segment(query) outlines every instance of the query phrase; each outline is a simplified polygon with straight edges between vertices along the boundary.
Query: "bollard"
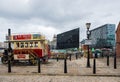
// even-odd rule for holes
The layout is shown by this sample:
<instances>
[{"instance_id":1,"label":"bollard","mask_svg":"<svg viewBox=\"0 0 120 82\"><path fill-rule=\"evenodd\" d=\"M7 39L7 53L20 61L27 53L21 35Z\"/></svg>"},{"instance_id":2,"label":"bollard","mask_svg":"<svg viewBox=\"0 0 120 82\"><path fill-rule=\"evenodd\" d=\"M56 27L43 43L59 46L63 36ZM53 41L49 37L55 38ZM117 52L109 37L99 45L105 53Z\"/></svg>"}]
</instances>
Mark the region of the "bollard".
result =
<instances>
[{"instance_id":1,"label":"bollard","mask_svg":"<svg viewBox=\"0 0 120 82\"><path fill-rule=\"evenodd\" d=\"M78 58L78 54L76 52L76 61Z\"/></svg>"},{"instance_id":2,"label":"bollard","mask_svg":"<svg viewBox=\"0 0 120 82\"><path fill-rule=\"evenodd\" d=\"M57 63L58 61L58 56L57 58Z\"/></svg>"},{"instance_id":3,"label":"bollard","mask_svg":"<svg viewBox=\"0 0 120 82\"><path fill-rule=\"evenodd\" d=\"M41 62L39 57L38 60L38 73L41 73Z\"/></svg>"},{"instance_id":4,"label":"bollard","mask_svg":"<svg viewBox=\"0 0 120 82\"><path fill-rule=\"evenodd\" d=\"M57 63L58 61L58 53L57 55Z\"/></svg>"},{"instance_id":5,"label":"bollard","mask_svg":"<svg viewBox=\"0 0 120 82\"><path fill-rule=\"evenodd\" d=\"M109 66L109 55L107 55L107 66Z\"/></svg>"},{"instance_id":6,"label":"bollard","mask_svg":"<svg viewBox=\"0 0 120 82\"><path fill-rule=\"evenodd\" d=\"M94 57L93 64L93 74L96 74L96 59Z\"/></svg>"},{"instance_id":7,"label":"bollard","mask_svg":"<svg viewBox=\"0 0 120 82\"><path fill-rule=\"evenodd\" d=\"M64 62L64 73L67 73L67 61L65 57Z\"/></svg>"},{"instance_id":8,"label":"bollard","mask_svg":"<svg viewBox=\"0 0 120 82\"><path fill-rule=\"evenodd\" d=\"M116 54L115 52L114 61L114 69L117 69L116 60Z\"/></svg>"},{"instance_id":9,"label":"bollard","mask_svg":"<svg viewBox=\"0 0 120 82\"><path fill-rule=\"evenodd\" d=\"M68 55L70 56L69 59L71 62L71 54Z\"/></svg>"},{"instance_id":10,"label":"bollard","mask_svg":"<svg viewBox=\"0 0 120 82\"><path fill-rule=\"evenodd\" d=\"M11 71L11 64L9 56L8 58L8 73L12 72Z\"/></svg>"},{"instance_id":11,"label":"bollard","mask_svg":"<svg viewBox=\"0 0 120 82\"><path fill-rule=\"evenodd\" d=\"M57 55L57 59L56 57L58 63L58 53Z\"/></svg>"}]
</instances>

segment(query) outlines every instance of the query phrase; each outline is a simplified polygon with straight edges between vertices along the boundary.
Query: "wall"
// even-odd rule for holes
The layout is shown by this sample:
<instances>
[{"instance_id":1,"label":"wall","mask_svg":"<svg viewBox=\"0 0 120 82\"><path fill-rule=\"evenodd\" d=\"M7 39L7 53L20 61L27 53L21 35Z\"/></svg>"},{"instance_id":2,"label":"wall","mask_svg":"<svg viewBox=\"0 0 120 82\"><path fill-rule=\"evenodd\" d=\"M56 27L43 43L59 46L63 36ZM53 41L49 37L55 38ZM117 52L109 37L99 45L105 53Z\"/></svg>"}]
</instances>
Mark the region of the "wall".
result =
<instances>
[{"instance_id":1,"label":"wall","mask_svg":"<svg viewBox=\"0 0 120 82\"><path fill-rule=\"evenodd\" d=\"M120 24L119 22L116 32L116 56L119 57L120 57Z\"/></svg>"}]
</instances>

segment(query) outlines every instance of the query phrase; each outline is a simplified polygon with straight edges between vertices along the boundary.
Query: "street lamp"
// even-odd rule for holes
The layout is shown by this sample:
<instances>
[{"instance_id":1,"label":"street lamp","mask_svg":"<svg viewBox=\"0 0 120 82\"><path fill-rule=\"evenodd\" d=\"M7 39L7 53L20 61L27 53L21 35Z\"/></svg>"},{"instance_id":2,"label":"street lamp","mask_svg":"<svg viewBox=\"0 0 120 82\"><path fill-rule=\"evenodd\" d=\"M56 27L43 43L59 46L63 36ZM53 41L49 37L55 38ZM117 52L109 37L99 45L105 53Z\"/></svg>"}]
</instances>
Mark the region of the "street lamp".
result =
<instances>
[{"instance_id":1,"label":"street lamp","mask_svg":"<svg viewBox=\"0 0 120 82\"><path fill-rule=\"evenodd\" d=\"M89 40L90 31L89 31L91 23L86 23L87 31L87 39ZM89 44L88 46L88 50L87 63L87 67L90 67L90 59L89 48Z\"/></svg>"}]
</instances>

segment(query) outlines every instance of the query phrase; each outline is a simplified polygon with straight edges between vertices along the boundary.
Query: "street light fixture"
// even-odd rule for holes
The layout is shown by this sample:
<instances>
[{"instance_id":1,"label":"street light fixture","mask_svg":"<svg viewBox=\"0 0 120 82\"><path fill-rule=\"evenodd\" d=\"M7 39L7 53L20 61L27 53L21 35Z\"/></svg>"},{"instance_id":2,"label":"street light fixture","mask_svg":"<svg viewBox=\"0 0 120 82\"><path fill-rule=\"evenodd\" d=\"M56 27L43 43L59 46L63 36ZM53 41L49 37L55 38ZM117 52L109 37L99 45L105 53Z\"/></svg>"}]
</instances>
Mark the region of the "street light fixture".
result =
<instances>
[{"instance_id":1,"label":"street light fixture","mask_svg":"<svg viewBox=\"0 0 120 82\"><path fill-rule=\"evenodd\" d=\"M86 23L87 31L87 39L89 40L90 31L89 31L91 23ZM87 63L87 67L90 67L90 59L89 48L89 44L88 46L88 50Z\"/></svg>"},{"instance_id":2,"label":"street light fixture","mask_svg":"<svg viewBox=\"0 0 120 82\"><path fill-rule=\"evenodd\" d=\"M91 23L86 23L86 26L88 30L89 30Z\"/></svg>"}]
</instances>

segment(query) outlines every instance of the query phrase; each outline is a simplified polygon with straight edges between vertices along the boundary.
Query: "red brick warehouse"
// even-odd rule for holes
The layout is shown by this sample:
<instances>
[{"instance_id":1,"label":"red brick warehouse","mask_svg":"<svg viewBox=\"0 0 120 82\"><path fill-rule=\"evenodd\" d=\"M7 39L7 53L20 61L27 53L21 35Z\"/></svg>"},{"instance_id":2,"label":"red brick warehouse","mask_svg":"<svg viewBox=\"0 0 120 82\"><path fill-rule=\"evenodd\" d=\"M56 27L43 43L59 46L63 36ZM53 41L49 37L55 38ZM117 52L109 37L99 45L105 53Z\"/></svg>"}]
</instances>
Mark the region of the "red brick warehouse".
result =
<instances>
[{"instance_id":1,"label":"red brick warehouse","mask_svg":"<svg viewBox=\"0 0 120 82\"><path fill-rule=\"evenodd\" d=\"M120 57L120 22L119 22L116 32L116 56L119 57Z\"/></svg>"}]
</instances>

